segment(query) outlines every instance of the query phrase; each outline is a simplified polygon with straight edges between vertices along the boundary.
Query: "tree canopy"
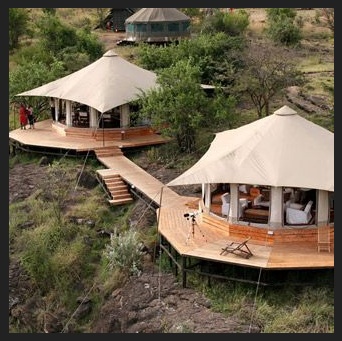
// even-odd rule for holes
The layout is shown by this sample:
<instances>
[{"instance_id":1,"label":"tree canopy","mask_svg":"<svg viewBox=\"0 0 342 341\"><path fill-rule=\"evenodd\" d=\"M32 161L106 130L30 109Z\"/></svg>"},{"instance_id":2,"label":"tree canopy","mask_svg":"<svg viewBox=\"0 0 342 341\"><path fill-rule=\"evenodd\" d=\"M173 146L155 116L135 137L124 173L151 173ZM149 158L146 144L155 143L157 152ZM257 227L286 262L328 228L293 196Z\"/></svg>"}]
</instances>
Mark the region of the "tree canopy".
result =
<instances>
[{"instance_id":1,"label":"tree canopy","mask_svg":"<svg viewBox=\"0 0 342 341\"><path fill-rule=\"evenodd\" d=\"M157 81L160 86L156 89L151 90L141 97L141 115L150 120L153 126L164 134L174 138L182 152L190 153L194 151L196 147L196 139L198 132L204 125L209 127L223 122L222 121L230 118L230 114L235 104L234 100L229 96L224 95L218 89L218 95L213 98L208 98L201 86L201 72L199 66L195 66L192 60L181 59L170 67L159 70Z\"/></svg>"},{"instance_id":2,"label":"tree canopy","mask_svg":"<svg viewBox=\"0 0 342 341\"><path fill-rule=\"evenodd\" d=\"M243 57L244 66L239 73L236 84L238 91L247 93L250 97L257 110L258 117L268 116L270 112L270 101L274 96L286 87L301 84L303 80L302 75L296 68L295 60L286 49L269 44L253 44L244 52Z\"/></svg>"}]
</instances>

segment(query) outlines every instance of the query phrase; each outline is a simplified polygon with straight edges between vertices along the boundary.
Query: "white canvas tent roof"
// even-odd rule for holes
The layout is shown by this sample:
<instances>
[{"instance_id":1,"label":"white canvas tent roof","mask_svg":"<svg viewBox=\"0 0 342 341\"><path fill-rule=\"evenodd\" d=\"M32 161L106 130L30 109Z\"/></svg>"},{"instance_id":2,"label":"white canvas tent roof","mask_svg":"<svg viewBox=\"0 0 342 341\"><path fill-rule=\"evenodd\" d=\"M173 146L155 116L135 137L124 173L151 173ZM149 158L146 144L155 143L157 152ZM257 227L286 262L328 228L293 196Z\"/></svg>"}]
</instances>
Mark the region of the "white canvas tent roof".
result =
<instances>
[{"instance_id":1,"label":"white canvas tent roof","mask_svg":"<svg viewBox=\"0 0 342 341\"><path fill-rule=\"evenodd\" d=\"M143 8L138 11L125 20L125 23L129 23L152 22L161 22L168 21L166 22L185 21L190 21L190 17L186 16L186 15L175 8Z\"/></svg>"},{"instance_id":2,"label":"white canvas tent roof","mask_svg":"<svg viewBox=\"0 0 342 341\"><path fill-rule=\"evenodd\" d=\"M196 164L175 179L169 182L167 186L210 183L240 183L275 186L309 188L334 191L334 134L304 118L287 106L284 106L271 115L238 128L217 133L209 149Z\"/></svg>"},{"instance_id":3,"label":"white canvas tent roof","mask_svg":"<svg viewBox=\"0 0 342 341\"><path fill-rule=\"evenodd\" d=\"M17 96L43 96L64 99L78 102L94 108L103 113L113 108L137 99L140 94L156 86L156 74L129 62L119 56L112 50L105 53L101 58L85 67L69 75L41 86L34 89L17 94Z\"/></svg>"}]
</instances>

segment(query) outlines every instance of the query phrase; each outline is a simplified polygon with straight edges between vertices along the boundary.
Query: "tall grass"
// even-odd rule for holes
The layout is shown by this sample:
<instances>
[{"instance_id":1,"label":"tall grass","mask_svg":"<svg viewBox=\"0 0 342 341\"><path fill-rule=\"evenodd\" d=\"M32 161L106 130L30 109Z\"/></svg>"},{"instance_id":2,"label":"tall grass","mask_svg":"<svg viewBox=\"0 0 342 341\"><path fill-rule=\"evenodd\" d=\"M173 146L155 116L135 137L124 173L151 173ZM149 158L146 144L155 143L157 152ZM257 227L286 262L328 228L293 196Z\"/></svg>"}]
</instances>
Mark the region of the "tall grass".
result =
<instances>
[{"instance_id":1,"label":"tall grass","mask_svg":"<svg viewBox=\"0 0 342 341\"><path fill-rule=\"evenodd\" d=\"M252 330L258 330L262 333L334 333L334 289L321 282L317 276L317 283L312 286L284 285L280 287L273 287L271 286L261 287L257 284L252 284L230 281L225 281L211 278L209 286L202 276L195 273L187 273L187 286L199 291L203 293L211 302L211 309L216 312L222 313L229 317L233 317L239 320L240 322L250 326ZM162 272L172 272L169 260L165 253L161 253L157 260L159 267Z\"/></svg>"}]
</instances>

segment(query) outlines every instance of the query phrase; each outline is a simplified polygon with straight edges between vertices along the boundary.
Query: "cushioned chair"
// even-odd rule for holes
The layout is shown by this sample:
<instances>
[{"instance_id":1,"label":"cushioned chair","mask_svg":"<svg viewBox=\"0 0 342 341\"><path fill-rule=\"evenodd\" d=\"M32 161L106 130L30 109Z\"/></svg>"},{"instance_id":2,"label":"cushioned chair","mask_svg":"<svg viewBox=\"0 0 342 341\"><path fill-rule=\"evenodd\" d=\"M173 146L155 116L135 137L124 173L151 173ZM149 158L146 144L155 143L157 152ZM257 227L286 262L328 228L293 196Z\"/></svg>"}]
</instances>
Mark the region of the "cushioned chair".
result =
<instances>
[{"instance_id":1,"label":"cushioned chair","mask_svg":"<svg viewBox=\"0 0 342 341\"><path fill-rule=\"evenodd\" d=\"M230 194L228 193L224 193L221 197L222 204L221 208L221 212L222 216L227 216L229 215L230 203ZM248 207L248 200L244 198L240 198L239 201L239 218L242 217L244 210L244 209Z\"/></svg>"},{"instance_id":2,"label":"cushioned chair","mask_svg":"<svg viewBox=\"0 0 342 341\"><path fill-rule=\"evenodd\" d=\"M230 193L225 193L221 195L222 206L221 207L221 212L222 216L228 216L230 207Z\"/></svg>"},{"instance_id":3,"label":"cushioned chair","mask_svg":"<svg viewBox=\"0 0 342 341\"><path fill-rule=\"evenodd\" d=\"M262 194L260 194L256 196L253 200L253 206L259 206L262 200Z\"/></svg>"},{"instance_id":4,"label":"cushioned chair","mask_svg":"<svg viewBox=\"0 0 342 341\"><path fill-rule=\"evenodd\" d=\"M310 200L305 207L304 210L296 209L297 208L287 207L286 210L286 222L289 224L309 224L309 223L312 218L311 209L313 204L313 200Z\"/></svg>"},{"instance_id":5,"label":"cushioned chair","mask_svg":"<svg viewBox=\"0 0 342 341\"><path fill-rule=\"evenodd\" d=\"M240 198L239 201L239 218L243 217L244 213L244 211L248 206L248 200L244 198Z\"/></svg>"}]
</instances>

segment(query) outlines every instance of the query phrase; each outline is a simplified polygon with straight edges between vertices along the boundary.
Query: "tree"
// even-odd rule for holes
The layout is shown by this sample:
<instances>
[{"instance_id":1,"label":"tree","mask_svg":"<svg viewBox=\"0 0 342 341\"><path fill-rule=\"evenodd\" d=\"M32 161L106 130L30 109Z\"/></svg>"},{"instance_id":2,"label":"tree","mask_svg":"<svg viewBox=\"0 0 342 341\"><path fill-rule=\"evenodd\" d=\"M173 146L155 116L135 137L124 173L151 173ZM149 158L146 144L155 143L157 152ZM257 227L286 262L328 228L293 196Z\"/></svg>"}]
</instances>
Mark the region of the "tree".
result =
<instances>
[{"instance_id":1,"label":"tree","mask_svg":"<svg viewBox=\"0 0 342 341\"><path fill-rule=\"evenodd\" d=\"M9 49L10 51L18 47L19 43L19 38L27 32L27 23L29 19L28 13L26 9L20 8L9 8Z\"/></svg>"},{"instance_id":2,"label":"tree","mask_svg":"<svg viewBox=\"0 0 342 341\"><path fill-rule=\"evenodd\" d=\"M13 104L20 101L25 103L27 105L32 105L36 117L39 119L40 113L48 109L48 100L44 97L34 96L29 98L17 97L16 95L22 92L39 86L47 82L52 81L64 75L64 69L61 62L55 61L49 65L41 62L30 61L18 66L17 68L9 73L9 102ZM16 128L13 125L10 130ZM13 121L12 124L16 124Z\"/></svg>"},{"instance_id":3,"label":"tree","mask_svg":"<svg viewBox=\"0 0 342 341\"><path fill-rule=\"evenodd\" d=\"M242 51L245 45L245 41L243 37L239 36L232 37L223 32L212 34L202 34L190 40L183 40L176 44L171 44L166 47L162 47L152 46L145 44L140 45L138 51L138 63L144 68L155 71L162 68L167 68L173 65L175 61L191 59L193 64L199 67L201 74L201 83L210 84L218 83L222 86L226 86L231 83L234 77L235 70L238 66L240 62L240 51Z\"/></svg>"},{"instance_id":4,"label":"tree","mask_svg":"<svg viewBox=\"0 0 342 341\"><path fill-rule=\"evenodd\" d=\"M165 135L175 139L181 152L192 153L196 150L198 133L206 130L202 128L216 129L223 126L232 126L234 122L234 117L235 99L231 96L226 95L219 86L211 97L206 95L200 84L201 76L200 68L194 64L191 58L189 60L181 59L171 67L159 70L157 81L159 86L141 96L140 101L141 109L139 113L140 117L150 120L151 124Z\"/></svg>"},{"instance_id":5,"label":"tree","mask_svg":"<svg viewBox=\"0 0 342 341\"><path fill-rule=\"evenodd\" d=\"M94 26L99 27L104 30L106 29L106 24L105 19L110 9L108 8L96 8L96 13L95 15L96 25Z\"/></svg>"},{"instance_id":6,"label":"tree","mask_svg":"<svg viewBox=\"0 0 342 341\"><path fill-rule=\"evenodd\" d=\"M203 16L203 13L200 8L178 8L181 12L188 16L192 18L198 18L200 21Z\"/></svg>"},{"instance_id":7,"label":"tree","mask_svg":"<svg viewBox=\"0 0 342 341\"><path fill-rule=\"evenodd\" d=\"M236 98L232 95L228 95L224 89L218 86L217 86L214 92L214 95L212 99L209 103L210 107L206 114L206 122L208 122L208 127L215 131L219 130L230 129L234 128L234 127L237 122L237 116L235 111L236 103Z\"/></svg>"},{"instance_id":8,"label":"tree","mask_svg":"<svg viewBox=\"0 0 342 341\"><path fill-rule=\"evenodd\" d=\"M48 13L43 16L40 19L37 23L38 30L38 34L40 38L40 42L46 49L50 51L54 54L60 52L64 48L70 46L76 46L77 42L77 37L75 29L69 26L64 25L57 16Z\"/></svg>"},{"instance_id":9,"label":"tree","mask_svg":"<svg viewBox=\"0 0 342 341\"><path fill-rule=\"evenodd\" d=\"M267 26L265 30L267 35L273 42L288 46L293 46L299 43L302 38L300 27L298 26L299 22L296 25L295 21L297 13L295 9L289 8L266 8L267 20Z\"/></svg>"},{"instance_id":10,"label":"tree","mask_svg":"<svg viewBox=\"0 0 342 341\"><path fill-rule=\"evenodd\" d=\"M63 24L58 17L50 14L46 14L37 22L38 31L40 38L40 44L48 51L54 55L60 56L61 59L66 52L65 49L76 48L79 53L85 53L89 56L91 61L95 60L103 55L103 45L99 40L96 35L92 34L87 28L78 30L70 26Z\"/></svg>"},{"instance_id":11,"label":"tree","mask_svg":"<svg viewBox=\"0 0 342 341\"><path fill-rule=\"evenodd\" d=\"M295 60L290 56L290 51L283 48L270 45L264 45L252 44L245 52L243 59L245 67L239 73L236 84L239 91L247 93L250 97L257 110L258 117L268 116L270 112L270 102L273 97L283 89L289 86L302 84L303 81L302 74L296 70Z\"/></svg>"},{"instance_id":12,"label":"tree","mask_svg":"<svg viewBox=\"0 0 342 341\"><path fill-rule=\"evenodd\" d=\"M194 151L196 140L196 133L198 129L203 123L203 112L206 107L207 100L203 91L200 86L200 71L198 67L194 66L188 61L180 60L173 66L163 69L159 72L157 80L159 87L148 92L141 97L141 115L146 118L150 119L153 126L160 130L166 135L175 138L181 151L189 153Z\"/></svg>"},{"instance_id":13,"label":"tree","mask_svg":"<svg viewBox=\"0 0 342 341\"><path fill-rule=\"evenodd\" d=\"M249 14L245 10L241 9L234 12L227 13L220 10L216 9L213 14L206 17L203 23L202 29L201 33L211 33L211 34L219 32L223 32L231 36L235 36L242 35L246 30L249 24Z\"/></svg>"}]
</instances>

